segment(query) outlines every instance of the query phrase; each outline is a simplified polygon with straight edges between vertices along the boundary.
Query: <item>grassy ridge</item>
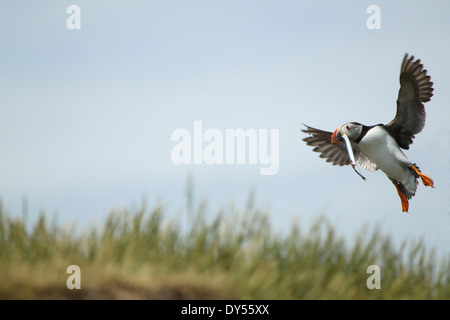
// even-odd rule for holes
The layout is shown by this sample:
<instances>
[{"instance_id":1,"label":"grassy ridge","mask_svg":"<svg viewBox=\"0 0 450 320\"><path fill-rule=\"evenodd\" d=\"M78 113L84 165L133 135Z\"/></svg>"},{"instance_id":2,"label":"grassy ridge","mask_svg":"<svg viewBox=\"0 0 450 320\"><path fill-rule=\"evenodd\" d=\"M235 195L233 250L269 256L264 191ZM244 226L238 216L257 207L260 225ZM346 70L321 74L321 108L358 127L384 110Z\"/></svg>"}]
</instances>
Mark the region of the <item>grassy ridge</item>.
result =
<instances>
[{"instance_id":1,"label":"grassy ridge","mask_svg":"<svg viewBox=\"0 0 450 320\"><path fill-rule=\"evenodd\" d=\"M252 200L243 210L232 209L224 210L208 218L205 202L189 213L191 219L190 227L183 229L175 219L167 219L161 205L149 209L144 205L136 211L126 210L111 212L102 226L79 232L59 226L47 220L43 213L32 227L23 217L12 217L0 206L0 299L115 299L294 299L450 299L450 262L446 260L437 261L433 250L427 249L422 241L405 241L397 249L389 237L381 234L378 229L362 230L351 246L340 236L326 219L321 217L305 232L295 223L288 234L279 235L274 232L269 223L267 214L255 208ZM81 268L82 290L69 290L66 286L67 277L66 268L74 263ZM365 284L369 276L366 272L367 267L374 264L381 267L381 290L369 290Z\"/></svg>"}]
</instances>

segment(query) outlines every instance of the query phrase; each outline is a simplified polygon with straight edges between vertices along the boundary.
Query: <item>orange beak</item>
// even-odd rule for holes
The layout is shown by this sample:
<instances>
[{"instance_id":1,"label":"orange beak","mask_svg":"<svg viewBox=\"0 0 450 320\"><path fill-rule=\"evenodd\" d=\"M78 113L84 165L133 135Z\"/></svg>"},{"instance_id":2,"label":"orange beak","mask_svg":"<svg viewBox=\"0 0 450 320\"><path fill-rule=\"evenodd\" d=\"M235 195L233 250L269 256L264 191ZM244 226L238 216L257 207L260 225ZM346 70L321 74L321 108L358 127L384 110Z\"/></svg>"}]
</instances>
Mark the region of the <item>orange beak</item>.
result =
<instances>
[{"instance_id":1,"label":"orange beak","mask_svg":"<svg viewBox=\"0 0 450 320\"><path fill-rule=\"evenodd\" d=\"M342 137L341 139L340 127L334 131L331 137L331 142L334 143L339 143L343 142Z\"/></svg>"}]
</instances>

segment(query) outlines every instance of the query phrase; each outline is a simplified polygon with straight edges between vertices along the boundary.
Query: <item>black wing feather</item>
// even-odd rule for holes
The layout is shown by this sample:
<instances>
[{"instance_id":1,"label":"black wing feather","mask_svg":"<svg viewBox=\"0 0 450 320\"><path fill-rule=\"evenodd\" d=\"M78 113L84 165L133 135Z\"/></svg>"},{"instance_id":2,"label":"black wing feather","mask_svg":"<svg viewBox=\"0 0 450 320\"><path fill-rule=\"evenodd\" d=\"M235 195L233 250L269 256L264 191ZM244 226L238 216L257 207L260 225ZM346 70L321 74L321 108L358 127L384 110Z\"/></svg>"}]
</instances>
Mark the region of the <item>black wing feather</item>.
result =
<instances>
[{"instance_id":1,"label":"black wing feather","mask_svg":"<svg viewBox=\"0 0 450 320\"><path fill-rule=\"evenodd\" d=\"M409 149L409 145L413 143L414 135L421 132L425 124L426 112L423 103L430 101L433 94L433 82L430 81L430 76L427 75L427 70L423 69L420 59L414 60L414 55L409 58L407 53L403 60L401 68L400 81L401 86L398 95L396 116L390 123L385 126L390 135L394 137L401 148L405 149Z\"/></svg>"},{"instance_id":2,"label":"black wing feather","mask_svg":"<svg viewBox=\"0 0 450 320\"><path fill-rule=\"evenodd\" d=\"M320 158L324 158L328 162L330 162L334 165L342 166L351 164L347 151L345 143L331 143L331 139L332 133L330 132L314 128L304 124L307 129L302 129L302 131L311 135L303 139L308 145L314 147L313 151L320 153ZM363 168L369 171L373 171L377 170L376 165L365 156L361 151L357 143L351 142L356 162Z\"/></svg>"}]
</instances>

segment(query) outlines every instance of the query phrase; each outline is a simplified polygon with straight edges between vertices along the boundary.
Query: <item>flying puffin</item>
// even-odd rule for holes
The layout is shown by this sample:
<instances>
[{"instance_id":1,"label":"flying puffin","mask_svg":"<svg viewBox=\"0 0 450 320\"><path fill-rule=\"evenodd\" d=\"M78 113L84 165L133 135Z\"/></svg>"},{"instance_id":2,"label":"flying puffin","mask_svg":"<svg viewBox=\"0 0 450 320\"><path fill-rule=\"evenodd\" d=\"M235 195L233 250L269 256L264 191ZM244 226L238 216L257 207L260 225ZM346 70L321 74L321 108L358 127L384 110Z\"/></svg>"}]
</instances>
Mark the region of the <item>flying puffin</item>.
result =
<instances>
[{"instance_id":1,"label":"flying puffin","mask_svg":"<svg viewBox=\"0 0 450 320\"><path fill-rule=\"evenodd\" d=\"M355 169L355 165L352 161L353 154L346 150L343 135L347 136L357 162L361 167L369 171L374 171L379 169L385 173L395 186L400 197L403 212L408 212L409 206L408 200L415 196L419 176L425 186L434 186L433 180L421 172L416 164L411 162L403 153L402 149L408 150L416 134L420 133L424 127L426 114L423 103L428 102L433 94L432 82L421 64L420 59L414 60L414 56L409 57L406 53L401 66L400 79L400 88L397 100L397 111L394 119L386 125L380 124L368 126L355 122L348 122L337 128L333 133L321 130L305 125L306 129L301 130L311 136L303 139L307 144L314 147L313 151L320 153L320 157L335 165L343 166L351 164Z\"/></svg>"}]
</instances>

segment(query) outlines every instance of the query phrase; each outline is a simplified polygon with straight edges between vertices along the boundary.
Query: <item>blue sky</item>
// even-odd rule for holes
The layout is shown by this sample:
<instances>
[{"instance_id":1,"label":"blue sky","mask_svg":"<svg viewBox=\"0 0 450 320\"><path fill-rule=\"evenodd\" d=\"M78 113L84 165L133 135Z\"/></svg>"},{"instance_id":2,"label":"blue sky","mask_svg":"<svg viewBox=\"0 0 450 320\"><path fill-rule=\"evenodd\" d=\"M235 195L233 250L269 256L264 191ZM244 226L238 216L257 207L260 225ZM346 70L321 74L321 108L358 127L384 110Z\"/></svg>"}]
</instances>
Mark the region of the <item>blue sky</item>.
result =
<instances>
[{"instance_id":1,"label":"blue sky","mask_svg":"<svg viewBox=\"0 0 450 320\"><path fill-rule=\"evenodd\" d=\"M4 206L13 213L20 213L23 198L27 199L32 218L41 210L57 215L59 221L75 221L81 225L101 220L113 207L136 207L144 196L151 204L159 197L173 213L184 207L186 181L189 174L193 174L197 199L208 197L212 213L231 200L241 207L252 189L256 190L256 202L269 210L274 227L284 230L297 218L307 223L324 213L349 239L364 225L380 224L383 231L397 239L421 237L447 255L450 251L450 131L448 127L450 91L449 1L389 1L314 1L57 1L22 2L2 1L0 8L0 194ZM410 214L402 214L400 200L393 185L382 172L364 173L368 180L364 183L349 167L339 168L326 163L303 142L302 123L332 131L345 122L356 121L366 124L388 123L395 115L400 65L406 51L421 59L434 82L435 94L426 106L428 122L405 155L435 181L436 189L419 186L416 195L410 202ZM192 130L195 120L201 120L205 129L280 129L280 167L277 175L261 176L256 165L173 165L170 156L174 144L170 136L177 127ZM81 8L81 30L68 30L66 8L74 3ZM381 30L368 30L366 8L373 3L381 8Z\"/></svg>"}]
</instances>

